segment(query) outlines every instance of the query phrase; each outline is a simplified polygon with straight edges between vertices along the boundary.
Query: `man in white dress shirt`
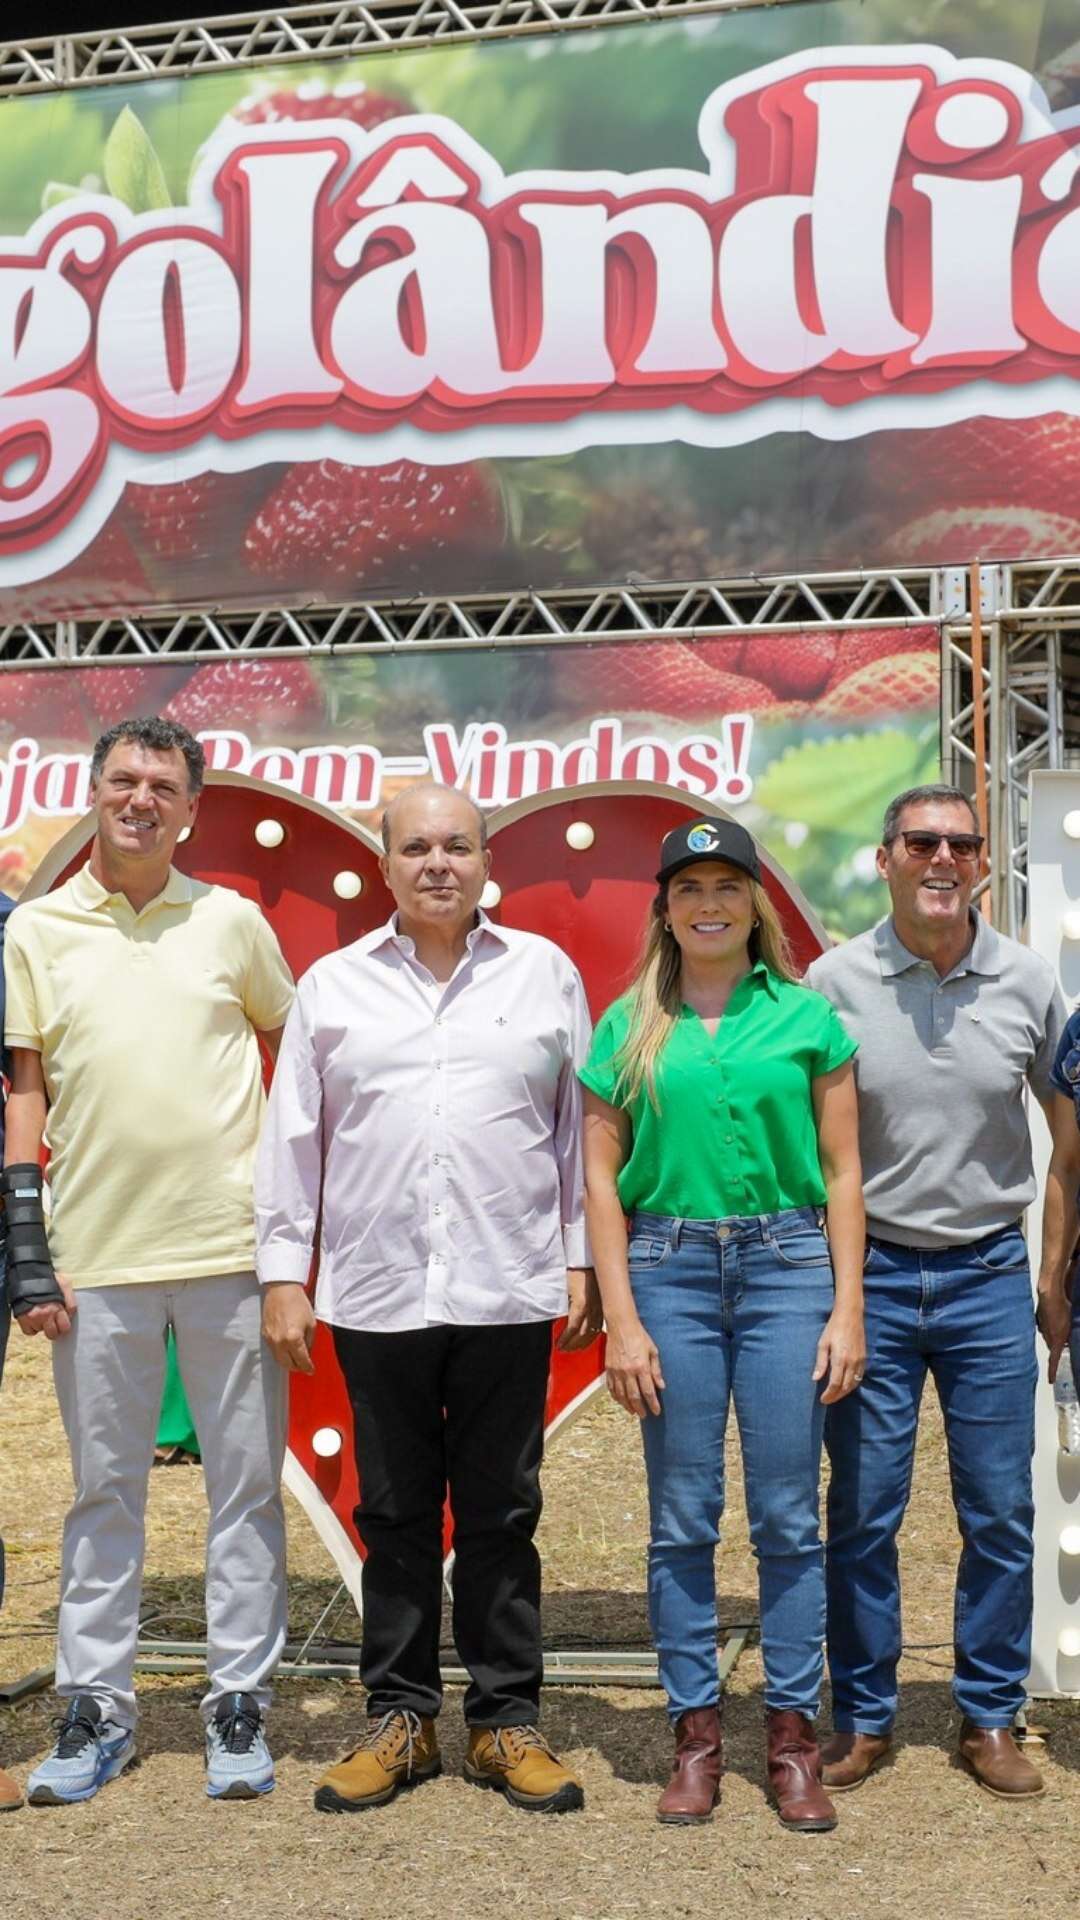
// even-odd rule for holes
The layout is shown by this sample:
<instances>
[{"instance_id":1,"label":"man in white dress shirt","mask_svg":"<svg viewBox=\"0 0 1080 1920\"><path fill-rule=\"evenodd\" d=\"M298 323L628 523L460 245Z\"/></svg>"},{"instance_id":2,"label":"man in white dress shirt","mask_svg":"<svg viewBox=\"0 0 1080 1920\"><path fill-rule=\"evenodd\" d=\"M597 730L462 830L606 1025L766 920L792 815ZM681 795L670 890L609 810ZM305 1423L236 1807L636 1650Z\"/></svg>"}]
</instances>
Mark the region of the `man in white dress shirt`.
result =
<instances>
[{"instance_id":1,"label":"man in white dress shirt","mask_svg":"<svg viewBox=\"0 0 1080 1920\"><path fill-rule=\"evenodd\" d=\"M439 1658L443 1504L448 1491L454 1519L453 1626L459 1653L471 1677L464 1704L469 1736L464 1776L531 1811L562 1812L583 1806L583 1791L536 1730L542 1672L539 1557L534 1546L552 1321L569 1312L563 1346L586 1346L600 1328L599 1298L586 1258L577 1067L586 1056L591 1027L580 977L566 955L541 937L495 926L478 909L490 865L483 814L458 790L424 785L399 794L384 815L382 868L398 909L389 924L317 963L304 978L282 1045L257 1167L256 1211L266 1339L284 1367L310 1371L314 1316L304 1287L319 1238L315 1314L331 1326L353 1409L361 1493L355 1521L366 1551L361 1676L368 1694L369 1729L356 1749L320 1782L314 1804L323 1811L364 1810L441 1771L434 1721L441 1703Z\"/></svg>"}]
</instances>

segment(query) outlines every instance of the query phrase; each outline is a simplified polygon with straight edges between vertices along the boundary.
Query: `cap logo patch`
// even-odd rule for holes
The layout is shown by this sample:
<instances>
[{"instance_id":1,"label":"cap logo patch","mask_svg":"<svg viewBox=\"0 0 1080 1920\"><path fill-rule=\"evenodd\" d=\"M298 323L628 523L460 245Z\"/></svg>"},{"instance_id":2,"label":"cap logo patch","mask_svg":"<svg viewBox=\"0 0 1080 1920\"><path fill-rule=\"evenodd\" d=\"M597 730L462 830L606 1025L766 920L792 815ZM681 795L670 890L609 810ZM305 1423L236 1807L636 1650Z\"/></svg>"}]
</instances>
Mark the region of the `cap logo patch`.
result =
<instances>
[{"instance_id":1,"label":"cap logo patch","mask_svg":"<svg viewBox=\"0 0 1080 1920\"><path fill-rule=\"evenodd\" d=\"M715 850L719 843L719 837L713 823L701 822L696 824L688 831L686 844L689 850L696 852L706 852Z\"/></svg>"}]
</instances>

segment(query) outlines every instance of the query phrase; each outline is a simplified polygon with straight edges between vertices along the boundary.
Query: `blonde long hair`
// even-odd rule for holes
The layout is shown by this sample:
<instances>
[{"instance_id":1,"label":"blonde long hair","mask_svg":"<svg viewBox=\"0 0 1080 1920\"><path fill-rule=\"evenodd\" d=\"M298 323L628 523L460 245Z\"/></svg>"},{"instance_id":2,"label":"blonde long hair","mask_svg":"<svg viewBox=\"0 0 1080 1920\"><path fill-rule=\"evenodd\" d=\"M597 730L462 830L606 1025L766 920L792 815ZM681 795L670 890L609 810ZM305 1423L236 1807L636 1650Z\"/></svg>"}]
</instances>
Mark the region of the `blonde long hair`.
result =
<instances>
[{"instance_id":1,"label":"blonde long hair","mask_svg":"<svg viewBox=\"0 0 1080 1920\"><path fill-rule=\"evenodd\" d=\"M629 985L629 1026L626 1039L615 1058L619 1076L616 1091L620 1104L632 1105L644 1087L653 1106L659 1112L655 1081L657 1064L682 1008L681 949L665 922L669 884L664 882L652 903L641 955ZM748 949L752 964L761 960L772 974L791 984L799 983L789 942L776 909L761 883L749 878L750 896L757 925L751 932Z\"/></svg>"}]
</instances>

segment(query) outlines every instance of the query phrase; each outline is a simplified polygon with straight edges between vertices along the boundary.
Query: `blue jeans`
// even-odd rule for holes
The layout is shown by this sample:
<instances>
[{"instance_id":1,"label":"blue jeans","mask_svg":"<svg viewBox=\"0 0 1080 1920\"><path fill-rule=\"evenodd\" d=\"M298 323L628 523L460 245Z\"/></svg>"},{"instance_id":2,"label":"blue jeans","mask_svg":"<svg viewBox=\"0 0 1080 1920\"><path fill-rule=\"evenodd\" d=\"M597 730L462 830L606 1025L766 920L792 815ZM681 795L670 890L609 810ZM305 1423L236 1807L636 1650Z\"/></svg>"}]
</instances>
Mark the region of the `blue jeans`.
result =
<instances>
[{"instance_id":1,"label":"blue jeans","mask_svg":"<svg viewBox=\"0 0 1080 1920\"><path fill-rule=\"evenodd\" d=\"M659 1349L663 1378L662 1413L642 1421L650 1506L649 1615L671 1717L718 1701L715 1553L724 1503L724 1444L729 1402L733 1397L742 1447L750 1534L759 1569L760 1617L767 1707L816 1714L823 1669L824 1576L818 1505L823 1413L813 1373L816 1349L834 1300L829 1250L814 1210L807 1208L761 1217L705 1222L636 1214L630 1224L629 1275L639 1316Z\"/></svg>"},{"instance_id":2,"label":"blue jeans","mask_svg":"<svg viewBox=\"0 0 1080 1920\"><path fill-rule=\"evenodd\" d=\"M910 1493L919 1407L927 1371L933 1375L944 1417L954 1503L963 1544L956 1585L954 1698L960 1711L980 1727L1008 1727L1024 1703L1031 1641L1034 1406L1037 1377L1033 1303L1025 1242L1018 1228L1011 1227L963 1247L927 1252L871 1240L865 1270L868 1364L861 1389L828 1409L825 1439L833 1470L828 1499L828 1635L835 1724L839 1730L878 1734L890 1729L897 1706L897 1668L902 1642L897 1536Z\"/></svg>"}]
</instances>

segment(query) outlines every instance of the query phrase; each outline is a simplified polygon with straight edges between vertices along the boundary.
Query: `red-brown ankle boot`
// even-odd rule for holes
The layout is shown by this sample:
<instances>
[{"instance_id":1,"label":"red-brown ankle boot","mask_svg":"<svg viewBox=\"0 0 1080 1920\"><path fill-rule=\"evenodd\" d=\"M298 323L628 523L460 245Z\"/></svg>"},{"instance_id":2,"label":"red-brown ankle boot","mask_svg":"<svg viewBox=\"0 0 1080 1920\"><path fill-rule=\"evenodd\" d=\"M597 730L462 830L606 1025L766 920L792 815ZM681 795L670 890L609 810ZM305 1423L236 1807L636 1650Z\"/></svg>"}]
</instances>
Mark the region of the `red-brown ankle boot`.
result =
<instances>
[{"instance_id":1,"label":"red-brown ankle boot","mask_svg":"<svg viewBox=\"0 0 1080 1920\"><path fill-rule=\"evenodd\" d=\"M657 1805L657 1818L661 1823L694 1824L708 1821L719 1798L723 1762L722 1729L718 1707L705 1707L684 1712L675 1723L675 1753L671 1779Z\"/></svg>"},{"instance_id":2,"label":"red-brown ankle boot","mask_svg":"<svg viewBox=\"0 0 1080 1920\"><path fill-rule=\"evenodd\" d=\"M821 1783L821 1756L812 1723L806 1716L792 1710L768 1710L766 1714L768 1780L781 1822L791 1829L807 1832L828 1831L837 1826L837 1815Z\"/></svg>"}]
</instances>

